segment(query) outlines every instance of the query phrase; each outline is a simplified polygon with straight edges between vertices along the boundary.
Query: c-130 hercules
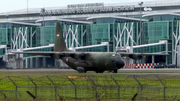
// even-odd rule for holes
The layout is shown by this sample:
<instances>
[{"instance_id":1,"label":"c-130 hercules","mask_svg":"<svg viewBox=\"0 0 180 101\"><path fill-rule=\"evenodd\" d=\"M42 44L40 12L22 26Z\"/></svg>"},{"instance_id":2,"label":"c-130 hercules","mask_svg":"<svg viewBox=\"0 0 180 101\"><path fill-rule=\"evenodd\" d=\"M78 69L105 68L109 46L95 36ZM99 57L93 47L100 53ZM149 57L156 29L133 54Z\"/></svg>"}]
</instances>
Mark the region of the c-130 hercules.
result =
<instances>
[{"instance_id":1,"label":"c-130 hercules","mask_svg":"<svg viewBox=\"0 0 180 101\"><path fill-rule=\"evenodd\" d=\"M126 53L121 53L121 54L114 52L74 52L70 50L67 49L65 43L62 30L59 22L57 22L56 25L55 43L54 48L54 52L41 52L37 51L25 52L12 52L15 53L22 54L39 55L46 56L50 56L55 59L60 59L70 67L73 69L74 69L81 73L85 73L88 71L94 71L97 73L102 73L105 71L112 71L115 73L117 73L118 69L123 68L123 67L125 64L121 56L122 55L125 56L127 56L133 59L141 59L143 54L131 53L132 54Z\"/></svg>"}]
</instances>

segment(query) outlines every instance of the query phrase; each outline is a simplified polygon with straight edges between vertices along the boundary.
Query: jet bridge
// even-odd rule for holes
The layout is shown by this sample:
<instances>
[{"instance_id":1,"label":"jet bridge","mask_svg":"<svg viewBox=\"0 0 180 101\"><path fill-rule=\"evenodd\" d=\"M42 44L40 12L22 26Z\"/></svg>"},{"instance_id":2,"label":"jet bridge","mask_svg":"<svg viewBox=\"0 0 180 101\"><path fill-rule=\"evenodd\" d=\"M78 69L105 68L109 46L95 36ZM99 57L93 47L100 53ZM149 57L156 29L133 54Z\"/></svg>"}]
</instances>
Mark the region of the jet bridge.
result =
<instances>
[{"instance_id":1,"label":"jet bridge","mask_svg":"<svg viewBox=\"0 0 180 101\"><path fill-rule=\"evenodd\" d=\"M30 48L18 49L11 50L9 49L8 51L5 47L6 51L6 52L3 56L3 61L6 62L6 68L12 69L16 69L27 68L28 66L27 67L28 62L27 59L30 59L30 65L31 69L33 66L33 62L32 58L34 58L34 56L31 56L26 54L22 55L24 54L15 54L10 52L15 51L21 51L21 52L25 51L23 52L28 51L53 51L54 44L51 44L47 46L36 47ZM45 68L46 64L45 64L46 62L44 58L46 57L43 57L43 65ZM36 67L38 67L38 62L34 62L36 63L35 66ZM23 62L24 61L26 65L24 67ZM37 58L40 56L36 56ZM41 55L40 57L42 57Z\"/></svg>"},{"instance_id":2,"label":"jet bridge","mask_svg":"<svg viewBox=\"0 0 180 101\"><path fill-rule=\"evenodd\" d=\"M134 53L154 53L158 54L157 53L161 54L164 53L168 53L168 41L166 40L161 40L157 43L148 44L133 46L130 47L129 45L128 47L126 46L127 47L116 48L116 51L119 52ZM139 63L145 63L149 62L147 63L163 62L167 64L167 56L161 56L151 55L153 56L144 57L141 59L134 62ZM131 58L127 57L123 57L126 64L133 64L133 60ZM163 60L159 60L154 58L162 58L160 57L165 57L165 59Z\"/></svg>"}]
</instances>

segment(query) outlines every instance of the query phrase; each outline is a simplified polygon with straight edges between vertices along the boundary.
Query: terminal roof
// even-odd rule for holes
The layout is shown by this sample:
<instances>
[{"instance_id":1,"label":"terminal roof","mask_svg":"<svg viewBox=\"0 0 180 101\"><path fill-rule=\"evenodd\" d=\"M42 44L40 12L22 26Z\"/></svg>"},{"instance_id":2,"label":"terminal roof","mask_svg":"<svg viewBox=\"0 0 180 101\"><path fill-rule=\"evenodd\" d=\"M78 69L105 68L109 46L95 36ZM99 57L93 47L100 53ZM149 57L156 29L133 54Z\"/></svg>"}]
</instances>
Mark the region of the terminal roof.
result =
<instances>
[{"instance_id":1,"label":"terminal roof","mask_svg":"<svg viewBox=\"0 0 180 101\"><path fill-rule=\"evenodd\" d=\"M96 16L94 17L90 17L85 20L91 20L105 18L112 18L121 19L128 20L141 21L145 21L145 22L149 20L141 19L134 18L126 17L112 16Z\"/></svg>"},{"instance_id":2,"label":"terminal roof","mask_svg":"<svg viewBox=\"0 0 180 101\"><path fill-rule=\"evenodd\" d=\"M171 15L180 16L180 14L172 13L151 13L153 14L147 14L142 16L144 17L148 17L152 16L165 15Z\"/></svg>"},{"instance_id":3,"label":"terminal roof","mask_svg":"<svg viewBox=\"0 0 180 101\"><path fill-rule=\"evenodd\" d=\"M44 21L59 21L70 22L75 23L88 24L92 24L92 22L83 21L79 21L66 19L44 19ZM38 23L43 22L42 18L41 20L37 20L36 23Z\"/></svg>"},{"instance_id":4,"label":"terminal roof","mask_svg":"<svg viewBox=\"0 0 180 101\"><path fill-rule=\"evenodd\" d=\"M0 21L0 23L5 23L18 24L22 25L35 26L42 26L40 24L36 24L30 23L20 22L8 21Z\"/></svg>"}]
</instances>

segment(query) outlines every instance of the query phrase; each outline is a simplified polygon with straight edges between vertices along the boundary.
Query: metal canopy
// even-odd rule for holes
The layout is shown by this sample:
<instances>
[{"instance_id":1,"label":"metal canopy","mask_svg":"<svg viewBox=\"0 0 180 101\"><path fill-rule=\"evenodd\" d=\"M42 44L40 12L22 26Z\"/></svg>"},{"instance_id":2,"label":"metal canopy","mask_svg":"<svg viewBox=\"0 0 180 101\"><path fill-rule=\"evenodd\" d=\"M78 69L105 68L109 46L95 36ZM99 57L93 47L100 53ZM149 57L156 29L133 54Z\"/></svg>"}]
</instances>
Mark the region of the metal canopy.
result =
<instances>
[{"instance_id":1,"label":"metal canopy","mask_svg":"<svg viewBox=\"0 0 180 101\"><path fill-rule=\"evenodd\" d=\"M112 16L97 16L93 17L90 17L85 20L92 20L104 18L112 18L121 19L128 20L141 21L145 21L145 22L149 20L140 19L134 18L126 17Z\"/></svg>"},{"instance_id":2,"label":"metal canopy","mask_svg":"<svg viewBox=\"0 0 180 101\"><path fill-rule=\"evenodd\" d=\"M24 25L33 26L42 26L39 24L34 24L30 23L20 22L8 21L0 21L0 25L1 23L5 23L16 24Z\"/></svg>"},{"instance_id":3,"label":"metal canopy","mask_svg":"<svg viewBox=\"0 0 180 101\"><path fill-rule=\"evenodd\" d=\"M92 22L82 21L78 21L66 19L44 19L44 21L60 21L69 22L75 23L88 24L92 24ZM37 20L36 23L44 22L43 21L42 19L41 19L39 20Z\"/></svg>"}]
</instances>

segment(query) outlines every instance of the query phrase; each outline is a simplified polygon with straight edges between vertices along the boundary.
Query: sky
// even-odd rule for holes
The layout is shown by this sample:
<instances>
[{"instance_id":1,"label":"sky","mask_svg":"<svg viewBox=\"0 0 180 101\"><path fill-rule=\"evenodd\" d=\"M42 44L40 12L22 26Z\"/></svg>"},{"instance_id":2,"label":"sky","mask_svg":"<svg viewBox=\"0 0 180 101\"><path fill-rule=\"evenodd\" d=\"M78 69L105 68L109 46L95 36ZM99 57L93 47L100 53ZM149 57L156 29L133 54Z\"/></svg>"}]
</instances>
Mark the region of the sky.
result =
<instances>
[{"instance_id":1,"label":"sky","mask_svg":"<svg viewBox=\"0 0 180 101\"><path fill-rule=\"evenodd\" d=\"M52 7L67 6L69 4L77 4L92 3L100 3L104 2L105 4L108 3L124 3L131 2L150 1L155 1L153 0L0 0L0 13L1 13L17 10L23 9L27 9L27 7L30 8L37 8Z\"/></svg>"}]
</instances>

